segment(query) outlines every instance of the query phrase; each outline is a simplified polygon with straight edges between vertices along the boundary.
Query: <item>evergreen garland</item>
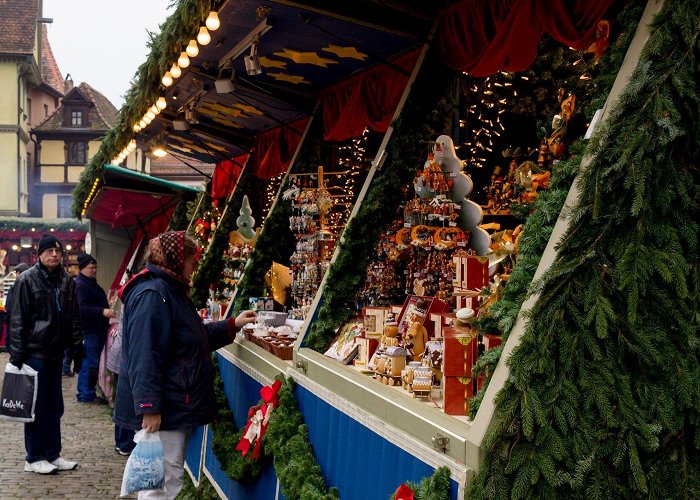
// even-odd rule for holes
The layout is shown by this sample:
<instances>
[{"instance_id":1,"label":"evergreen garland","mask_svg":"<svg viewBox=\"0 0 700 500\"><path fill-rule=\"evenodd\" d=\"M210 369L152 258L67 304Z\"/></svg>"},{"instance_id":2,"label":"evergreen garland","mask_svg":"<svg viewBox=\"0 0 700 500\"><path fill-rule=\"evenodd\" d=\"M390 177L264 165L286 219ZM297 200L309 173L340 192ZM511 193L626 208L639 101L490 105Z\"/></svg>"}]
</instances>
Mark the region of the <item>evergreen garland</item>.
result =
<instances>
[{"instance_id":1,"label":"evergreen garland","mask_svg":"<svg viewBox=\"0 0 700 500\"><path fill-rule=\"evenodd\" d=\"M315 459L308 435L308 429L305 424L293 393L294 383L292 378L283 378L281 387L278 393L279 403L270 417L268 429L264 437L263 444L264 452L273 457L276 474L281 484L283 496L289 499L333 500L339 498L338 490L334 488L327 489L320 467Z\"/></svg>"},{"instance_id":2,"label":"evergreen garland","mask_svg":"<svg viewBox=\"0 0 700 500\"><path fill-rule=\"evenodd\" d=\"M305 340L306 346L323 353L331 343L337 329L356 314L355 301L360 290L380 234L397 215L397 210L403 198L402 186L409 184L418 168L422 166L427 148L425 143L432 140L442 133L450 134L452 113L455 103L444 98L455 94L447 90L456 82L455 73L440 64L438 56L431 51L426 57L400 117L394 124L395 129L387 151L388 156L382 169L373 181L369 191L357 214L344 230L337 258L328 271L327 283L333 284L324 288L323 302Z\"/></svg>"},{"instance_id":3,"label":"evergreen garland","mask_svg":"<svg viewBox=\"0 0 700 500\"><path fill-rule=\"evenodd\" d=\"M125 102L120 110L115 122L102 139L100 147L81 174L77 185L73 191L73 215L80 219L84 202L89 194L95 180L102 176L104 165L110 163L129 142L134 136L132 127L156 101L161 94L161 77L177 59L180 53L191 39L195 37L209 12L211 4L209 0L176 0L175 12L161 25L161 33L152 37L148 45L151 51L145 62L140 65L132 81L132 85L125 97Z\"/></svg>"},{"instance_id":4,"label":"evergreen garland","mask_svg":"<svg viewBox=\"0 0 700 500\"><path fill-rule=\"evenodd\" d=\"M700 100L697 94L700 16L695 4L668 0L655 20L638 66L605 127L590 143L591 164L581 178L581 198L572 216L572 225L560 243L558 259L537 286L541 295L534 307L520 344L509 360L511 375L498 397L495 421L484 442L485 462L467 494L474 498L637 498L700 498L700 344L698 340L700 283L698 255L700 248L700 177L696 163L700 150Z\"/></svg>"},{"instance_id":5,"label":"evergreen garland","mask_svg":"<svg viewBox=\"0 0 700 500\"><path fill-rule=\"evenodd\" d=\"M582 160L585 147L583 141L578 141L570 147L571 157L564 161L558 162L554 167L549 189L541 192L534 204L522 205L527 212L519 215L526 220L520 241L518 259L511 274L501 299L490 308L489 316L478 320L478 332L501 334L505 343L526 298L540 260ZM601 107L610 91L635 31L644 7L643 2L631 1L624 7L616 20L621 29L621 33L600 62L601 69L595 80L595 91L590 98L592 103L587 112L591 116L597 108ZM479 357L474 369L477 374L486 375L482 388L470 402L470 417L475 417L501 354L504 346L500 346Z\"/></svg>"},{"instance_id":6,"label":"evergreen garland","mask_svg":"<svg viewBox=\"0 0 700 500\"><path fill-rule=\"evenodd\" d=\"M61 232L67 232L71 230L88 231L88 223L75 220L56 221L54 222L38 220L26 220L20 217L13 217L0 220L0 230L10 231L15 230L21 231L24 230L30 230L34 228L36 233L50 232L52 229Z\"/></svg>"},{"instance_id":7,"label":"evergreen garland","mask_svg":"<svg viewBox=\"0 0 700 500\"><path fill-rule=\"evenodd\" d=\"M194 203L193 196L189 194L182 196L175 209L168 225L168 230L173 231L186 230L190 219L187 215L194 210ZM202 196L201 192L198 196Z\"/></svg>"},{"instance_id":8,"label":"evergreen garland","mask_svg":"<svg viewBox=\"0 0 700 500\"><path fill-rule=\"evenodd\" d=\"M432 476L424 478L418 483L408 481L405 483L414 493L414 500L449 500L450 496L450 472L448 468L444 466L436 469ZM396 500L395 492L390 498L390 500Z\"/></svg>"},{"instance_id":9,"label":"evergreen garland","mask_svg":"<svg viewBox=\"0 0 700 500\"><path fill-rule=\"evenodd\" d=\"M236 481L246 483L255 481L259 477L266 459L265 450L261 448L261 455L258 461L243 456L239 451L235 450L245 430L245 425L236 431L232 410L231 412L224 390L223 381L220 375L217 358L213 356L215 378L214 385L218 411L215 421L210 425L213 434L212 447L213 452L219 462L222 471L230 478Z\"/></svg>"},{"instance_id":10,"label":"evergreen garland","mask_svg":"<svg viewBox=\"0 0 700 500\"><path fill-rule=\"evenodd\" d=\"M185 474L183 487L175 499L180 500L211 500L220 498L218 494L213 486L205 475L201 476L199 487L196 487L190 478L189 474Z\"/></svg>"},{"instance_id":11,"label":"evergreen garland","mask_svg":"<svg viewBox=\"0 0 700 500\"><path fill-rule=\"evenodd\" d=\"M238 287L239 292L234 308L235 314L248 307L248 298L253 297L263 296L265 289L264 277L274 261L287 264L293 251L296 240L289 226L289 219L291 215L291 205L289 201L280 199L265 221L263 229L247 261L243 276Z\"/></svg>"}]
</instances>

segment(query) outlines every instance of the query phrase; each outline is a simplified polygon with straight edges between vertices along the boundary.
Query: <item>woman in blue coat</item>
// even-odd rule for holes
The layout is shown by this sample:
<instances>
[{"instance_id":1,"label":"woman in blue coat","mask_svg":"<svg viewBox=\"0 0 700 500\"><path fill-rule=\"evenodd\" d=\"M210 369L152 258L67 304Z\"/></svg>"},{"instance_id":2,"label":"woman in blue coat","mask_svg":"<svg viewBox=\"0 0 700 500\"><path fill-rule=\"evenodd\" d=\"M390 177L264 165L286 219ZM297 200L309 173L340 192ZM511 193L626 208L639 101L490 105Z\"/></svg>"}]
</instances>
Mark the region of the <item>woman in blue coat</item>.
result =
<instances>
[{"instance_id":1,"label":"woman in blue coat","mask_svg":"<svg viewBox=\"0 0 700 500\"><path fill-rule=\"evenodd\" d=\"M135 430L144 429L148 432L159 432L165 455L165 492L150 490L139 493L139 498L175 498L183 485L184 455L187 437L194 428L212 421L216 410L211 352L232 342L236 332L246 324L255 321L255 312L246 310L237 317L204 325L189 297L189 283L195 267L196 242L182 231L164 233L150 240L148 262L144 270L129 281L119 293L124 304L122 320L123 331L120 375L118 382L114 421L119 426Z\"/></svg>"}]
</instances>

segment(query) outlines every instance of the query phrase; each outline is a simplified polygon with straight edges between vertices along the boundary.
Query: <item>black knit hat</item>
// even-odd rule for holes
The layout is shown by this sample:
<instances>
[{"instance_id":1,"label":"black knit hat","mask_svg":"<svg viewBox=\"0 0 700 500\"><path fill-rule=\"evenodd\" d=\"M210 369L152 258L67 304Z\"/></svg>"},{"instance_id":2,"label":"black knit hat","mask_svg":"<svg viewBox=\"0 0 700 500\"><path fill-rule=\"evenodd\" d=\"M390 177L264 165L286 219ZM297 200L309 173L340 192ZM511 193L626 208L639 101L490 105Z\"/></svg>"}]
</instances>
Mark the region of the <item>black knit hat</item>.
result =
<instances>
[{"instance_id":1,"label":"black knit hat","mask_svg":"<svg viewBox=\"0 0 700 500\"><path fill-rule=\"evenodd\" d=\"M81 270L85 267L91 264L95 264L98 262L89 254L85 253L81 253L77 258L78 264L79 269Z\"/></svg>"},{"instance_id":2,"label":"black knit hat","mask_svg":"<svg viewBox=\"0 0 700 500\"><path fill-rule=\"evenodd\" d=\"M59 250L63 254L63 247L60 241L54 236L50 234L45 234L41 239L38 246L37 254L40 255L47 249L55 248Z\"/></svg>"}]
</instances>

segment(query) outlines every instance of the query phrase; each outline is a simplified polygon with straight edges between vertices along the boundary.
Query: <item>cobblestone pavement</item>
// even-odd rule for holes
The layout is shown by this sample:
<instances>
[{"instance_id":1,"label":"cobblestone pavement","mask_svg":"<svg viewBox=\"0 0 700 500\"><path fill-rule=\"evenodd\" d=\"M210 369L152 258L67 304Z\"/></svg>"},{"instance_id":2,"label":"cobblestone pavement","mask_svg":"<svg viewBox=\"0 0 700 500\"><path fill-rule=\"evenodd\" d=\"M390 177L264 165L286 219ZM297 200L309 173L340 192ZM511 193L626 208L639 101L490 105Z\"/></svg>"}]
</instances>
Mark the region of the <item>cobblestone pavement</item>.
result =
<instances>
[{"instance_id":1,"label":"cobblestone pavement","mask_svg":"<svg viewBox=\"0 0 700 500\"><path fill-rule=\"evenodd\" d=\"M108 406L103 404L81 404L76 401L77 376L62 379L65 410L61 423L62 439L62 454L64 458L77 461L79 465L76 470L49 475L41 475L24 471L25 453L23 431L24 423L0 421L0 499L68 499L81 500L114 499L119 498L122 476L126 459L115 452L113 426ZM8 353L0 353L0 382L4 375L5 366L9 359Z\"/></svg>"}]
</instances>

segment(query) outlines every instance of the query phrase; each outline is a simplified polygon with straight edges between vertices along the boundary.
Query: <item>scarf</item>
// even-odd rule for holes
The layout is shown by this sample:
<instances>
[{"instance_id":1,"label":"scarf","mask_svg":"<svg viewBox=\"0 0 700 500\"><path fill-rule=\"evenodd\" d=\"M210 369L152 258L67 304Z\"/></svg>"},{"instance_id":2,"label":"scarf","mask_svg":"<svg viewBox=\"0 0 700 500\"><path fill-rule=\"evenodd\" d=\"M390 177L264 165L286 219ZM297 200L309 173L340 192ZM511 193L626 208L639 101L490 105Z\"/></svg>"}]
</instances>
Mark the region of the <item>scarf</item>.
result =
<instances>
[{"instance_id":1,"label":"scarf","mask_svg":"<svg viewBox=\"0 0 700 500\"><path fill-rule=\"evenodd\" d=\"M149 263L182 284L188 289L190 281L181 274L184 267L185 255L185 231L169 231L161 234L150 240L148 248L150 252Z\"/></svg>"}]
</instances>

